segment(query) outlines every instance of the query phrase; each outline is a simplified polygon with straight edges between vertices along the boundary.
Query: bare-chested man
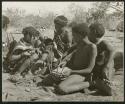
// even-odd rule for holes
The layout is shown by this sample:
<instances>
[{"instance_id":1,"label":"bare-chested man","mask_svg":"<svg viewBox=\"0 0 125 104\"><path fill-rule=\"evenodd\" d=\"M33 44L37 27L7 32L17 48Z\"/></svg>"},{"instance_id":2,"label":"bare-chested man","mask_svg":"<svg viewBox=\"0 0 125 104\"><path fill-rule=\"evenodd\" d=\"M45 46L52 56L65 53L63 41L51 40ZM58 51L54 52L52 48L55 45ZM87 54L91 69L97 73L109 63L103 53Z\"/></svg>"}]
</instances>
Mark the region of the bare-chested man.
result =
<instances>
[{"instance_id":1,"label":"bare-chested man","mask_svg":"<svg viewBox=\"0 0 125 104\"><path fill-rule=\"evenodd\" d=\"M88 37L89 33L89 29L87 25L84 23L80 23L82 24L77 24L74 26L72 28L73 37L75 41L77 44L76 48L76 52L73 55L70 60L64 68L66 71L67 69L66 73L68 77L64 80L58 85L57 90L58 91L62 94L74 93L73 92L84 90L82 89L87 88L92 85L94 84L89 82L87 79L92 71L95 65L95 61L97 54L97 50L96 45L95 45L89 41Z\"/></svg>"}]
</instances>

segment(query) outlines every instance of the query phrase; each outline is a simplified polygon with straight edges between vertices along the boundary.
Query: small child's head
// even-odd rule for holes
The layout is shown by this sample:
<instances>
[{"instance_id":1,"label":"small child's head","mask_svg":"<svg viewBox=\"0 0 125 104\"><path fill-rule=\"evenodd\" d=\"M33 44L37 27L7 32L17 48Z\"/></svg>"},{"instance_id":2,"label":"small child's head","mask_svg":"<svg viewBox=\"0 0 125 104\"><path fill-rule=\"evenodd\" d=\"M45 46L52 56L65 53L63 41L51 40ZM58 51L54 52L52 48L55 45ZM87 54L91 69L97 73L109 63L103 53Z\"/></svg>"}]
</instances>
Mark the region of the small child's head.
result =
<instances>
[{"instance_id":1,"label":"small child's head","mask_svg":"<svg viewBox=\"0 0 125 104\"><path fill-rule=\"evenodd\" d=\"M53 40L49 38L48 38L44 40L44 42L46 49L50 50L51 49L53 48L54 44L53 45Z\"/></svg>"},{"instance_id":2,"label":"small child's head","mask_svg":"<svg viewBox=\"0 0 125 104\"><path fill-rule=\"evenodd\" d=\"M85 37L89 35L89 28L87 24L85 23L81 23L79 24L75 24L72 28L72 33L74 41L77 43L81 42Z\"/></svg>"},{"instance_id":3,"label":"small child's head","mask_svg":"<svg viewBox=\"0 0 125 104\"><path fill-rule=\"evenodd\" d=\"M94 23L90 25L89 28L90 29L89 40L94 43L98 43L101 38L102 38L105 33L105 30L102 24L98 23Z\"/></svg>"},{"instance_id":4,"label":"small child's head","mask_svg":"<svg viewBox=\"0 0 125 104\"><path fill-rule=\"evenodd\" d=\"M56 31L62 31L63 30L66 25L67 27L68 20L65 16L61 15L59 16L57 16L54 20L55 27Z\"/></svg>"},{"instance_id":5,"label":"small child's head","mask_svg":"<svg viewBox=\"0 0 125 104\"><path fill-rule=\"evenodd\" d=\"M26 42L31 43L36 39L34 38L39 36L39 33L34 27L30 26L31 27L27 27L23 28L22 34L24 35L24 38Z\"/></svg>"}]
</instances>

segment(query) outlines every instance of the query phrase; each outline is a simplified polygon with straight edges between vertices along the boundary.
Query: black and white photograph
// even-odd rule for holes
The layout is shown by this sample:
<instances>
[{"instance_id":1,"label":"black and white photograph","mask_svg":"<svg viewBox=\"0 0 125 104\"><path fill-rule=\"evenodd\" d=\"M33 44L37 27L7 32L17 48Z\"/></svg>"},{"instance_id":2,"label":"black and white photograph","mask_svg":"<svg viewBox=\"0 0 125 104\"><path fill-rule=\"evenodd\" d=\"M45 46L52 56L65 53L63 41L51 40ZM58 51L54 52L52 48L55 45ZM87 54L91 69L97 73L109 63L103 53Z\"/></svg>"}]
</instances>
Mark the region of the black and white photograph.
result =
<instances>
[{"instance_id":1,"label":"black and white photograph","mask_svg":"<svg viewBox=\"0 0 125 104\"><path fill-rule=\"evenodd\" d=\"M61 2L53 1L10 1L2 1L2 23L1 27L2 33L2 69L2 102L70 102L124 102L124 97L124 56L124 1L72 1L68 2L60 1Z\"/></svg>"}]
</instances>

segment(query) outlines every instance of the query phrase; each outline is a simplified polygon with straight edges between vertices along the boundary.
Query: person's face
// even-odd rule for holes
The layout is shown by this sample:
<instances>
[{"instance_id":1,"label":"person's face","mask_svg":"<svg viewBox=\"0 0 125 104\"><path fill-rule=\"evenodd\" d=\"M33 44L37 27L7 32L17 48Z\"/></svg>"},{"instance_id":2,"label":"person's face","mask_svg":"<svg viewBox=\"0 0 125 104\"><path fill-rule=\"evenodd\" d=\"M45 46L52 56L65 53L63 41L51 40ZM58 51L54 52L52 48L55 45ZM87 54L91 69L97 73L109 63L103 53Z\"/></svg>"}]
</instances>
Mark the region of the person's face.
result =
<instances>
[{"instance_id":1,"label":"person's face","mask_svg":"<svg viewBox=\"0 0 125 104\"><path fill-rule=\"evenodd\" d=\"M95 44L99 42L101 38L102 37L98 37L94 34L90 32L89 36L88 36L90 41L93 43L95 43Z\"/></svg>"},{"instance_id":2,"label":"person's face","mask_svg":"<svg viewBox=\"0 0 125 104\"><path fill-rule=\"evenodd\" d=\"M28 34L24 37L25 39L28 43L33 43L35 37L32 36Z\"/></svg>"},{"instance_id":3,"label":"person's face","mask_svg":"<svg viewBox=\"0 0 125 104\"><path fill-rule=\"evenodd\" d=\"M40 43L39 38L40 37L36 36L31 38L31 43L34 44L37 42L39 44Z\"/></svg>"},{"instance_id":4,"label":"person's face","mask_svg":"<svg viewBox=\"0 0 125 104\"><path fill-rule=\"evenodd\" d=\"M73 38L74 40L77 44L81 42L82 40L82 36L74 32L72 32Z\"/></svg>"},{"instance_id":5,"label":"person's face","mask_svg":"<svg viewBox=\"0 0 125 104\"><path fill-rule=\"evenodd\" d=\"M53 47L53 45L47 45L46 48L47 50L51 50Z\"/></svg>"},{"instance_id":6,"label":"person's face","mask_svg":"<svg viewBox=\"0 0 125 104\"><path fill-rule=\"evenodd\" d=\"M59 24L55 24L55 27L56 31L61 32L62 32L65 26L63 26Z\"/></svg>"}]
</instances>

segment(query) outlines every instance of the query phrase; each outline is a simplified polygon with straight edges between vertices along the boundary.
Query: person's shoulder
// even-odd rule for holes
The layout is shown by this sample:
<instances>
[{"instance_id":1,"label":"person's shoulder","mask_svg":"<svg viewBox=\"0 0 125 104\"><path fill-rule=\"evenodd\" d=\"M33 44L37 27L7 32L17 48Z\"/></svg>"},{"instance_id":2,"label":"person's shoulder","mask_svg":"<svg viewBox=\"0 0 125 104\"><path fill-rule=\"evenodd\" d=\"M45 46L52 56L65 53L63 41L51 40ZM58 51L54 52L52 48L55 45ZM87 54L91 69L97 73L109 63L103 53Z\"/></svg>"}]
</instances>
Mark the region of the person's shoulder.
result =
<instances>
[{"instance_id":1,"label":"person's shoulder","mask_svg":"<svg viewBox=\"0 0 125 104\"><path fill-rule=\"evenodd\" d=\"M114 50L114 49L111 44L112 43L110 43L106 40L102 40L100 44L101 46L102 47L106 49L107 50Z\"/></svg>"},{"instance_id":2,"label":"person's shoulder","mask_svg":"<svg viewBox=\"0 0 125 104\"><path fill-rule=\"evenodd\" d=\"M91 48L96 48L96 45L93 43L91 42L87 45Z\"/></svg>"},{"instance_id":3,"label":"person's shoulder","mask_svg":"<svg viewBox=\"0 0 125 104\"><path fill-rule=\"evenodd\" d=\"M110 43L106 40L102 40L101 43L102 45L108 47L106 46L110 46L111 48L111 43Z\"/></svg>"},{"instance_id":4,"label":"person's shoulder","mask_svg":"<svg viewBox=\"0 0 125 104\"><path fill-rule=\"evenodd\" d=\"M103 40L99 43L102 45L109 45L109 42L107 40Z\"/></svg>"},{"instance_id":5,"label":"person's shoulder","mask_svg":"<svg viewBox=\"0 0 125 104\"><path fill-rule=\"evenodd\" d=\"M93 51L97 51L97 46L95 44L91 43L89 43L88 46L88 50L92 52Z\"/></svg>"},{"instance_id":6,"label":"person's shoulder","mask_svg":"<svg viewBox=\"0 0 125 104\"><path fill-rule=\"evenodd\" d=\"M71 33L71 29L69 28L65 28L63 32L66 36L69 36Z\"/></svg>"}]
</instances>

